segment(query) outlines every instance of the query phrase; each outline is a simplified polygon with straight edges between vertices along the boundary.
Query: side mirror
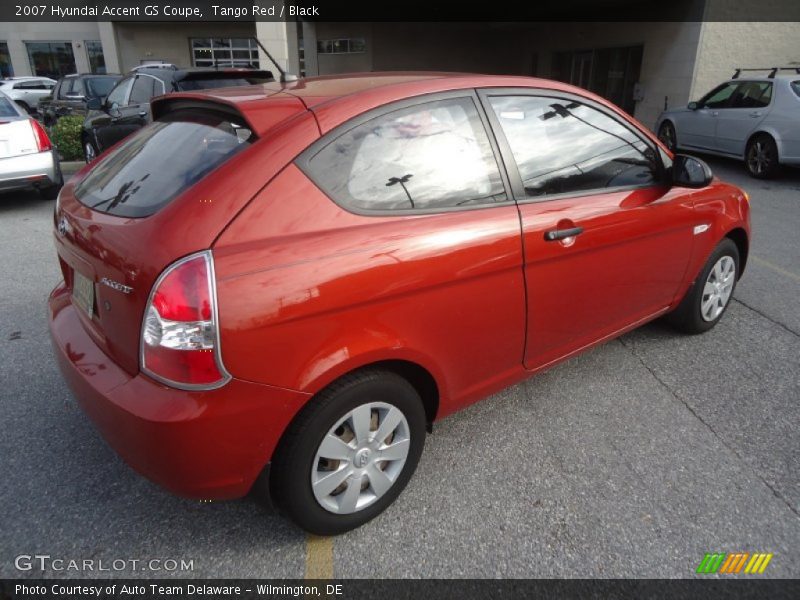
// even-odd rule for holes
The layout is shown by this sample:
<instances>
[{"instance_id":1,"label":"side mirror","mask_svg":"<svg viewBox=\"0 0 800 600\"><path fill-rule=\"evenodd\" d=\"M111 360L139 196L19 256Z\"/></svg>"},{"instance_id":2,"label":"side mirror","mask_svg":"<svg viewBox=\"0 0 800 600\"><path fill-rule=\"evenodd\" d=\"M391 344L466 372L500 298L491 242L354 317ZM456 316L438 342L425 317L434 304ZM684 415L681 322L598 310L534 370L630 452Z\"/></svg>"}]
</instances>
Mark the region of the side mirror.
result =
<instances>
[{"instance_id":1,"label":"side mirror","mask_svg":"<svg viewBox=\"0 0 800 600\"><path fill-rule=\"evenodd\" d=\"M703 161L695 157L679 154L674 156L672 168L672 184L676 186L691 188L703 188L710 184L713 178L713 174L709 166Z\"/></svg>"},{"instance_id":2,"label":"side mirror","mask_svg":"<svg viewBox=\"0 0 800 600\"><path fill-rule=\"evenodd\" d=\"M94 97L87 100L86 106L88 110L102 110L103 102L101 98Z\"/></svg>"},{"instance_id":3,"label":"side mirror","mask_svg":"<svg viewBox=\"0 0 800 600\"><path fill-rule=\"evenodd\" d=\"M699 102L693 101L687 105L687 108L694 111L700 108L700 107L698 103Z\"/></svg>"},{"instance_id":4,"label":"side mirror","mask_svg":"<svg viewBox=\"0 0 800 600\"><path fill-rule=\"evenodd\" d=\"M119 116L120 112L119 107L119 105L116 101L111 103L109 106L106 102L106 107L109 114L114 117Z\"/></svg>"}]
</instances>

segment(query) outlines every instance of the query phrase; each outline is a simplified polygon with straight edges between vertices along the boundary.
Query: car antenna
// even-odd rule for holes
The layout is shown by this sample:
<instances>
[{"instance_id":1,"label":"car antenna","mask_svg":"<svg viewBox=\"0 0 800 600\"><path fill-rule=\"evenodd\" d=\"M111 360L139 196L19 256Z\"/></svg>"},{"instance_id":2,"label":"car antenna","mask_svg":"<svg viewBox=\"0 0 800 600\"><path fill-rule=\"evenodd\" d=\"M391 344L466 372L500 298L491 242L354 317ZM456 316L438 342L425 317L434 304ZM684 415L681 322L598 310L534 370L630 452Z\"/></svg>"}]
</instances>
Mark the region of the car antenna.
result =
<instances>
[{"instance_id":1,"label":"car antenna","mask_svg":"<svg viewBox=\"0 0 800 600\"><path fill-rule=\"evenodd\" d=\"M284 71L278 63L260 41L257 37L253 38L261 49L266 55L274 65L280 74L279 82L283 83L297 81L298 79L297 75Z\"/></svg>"}]
</instances>

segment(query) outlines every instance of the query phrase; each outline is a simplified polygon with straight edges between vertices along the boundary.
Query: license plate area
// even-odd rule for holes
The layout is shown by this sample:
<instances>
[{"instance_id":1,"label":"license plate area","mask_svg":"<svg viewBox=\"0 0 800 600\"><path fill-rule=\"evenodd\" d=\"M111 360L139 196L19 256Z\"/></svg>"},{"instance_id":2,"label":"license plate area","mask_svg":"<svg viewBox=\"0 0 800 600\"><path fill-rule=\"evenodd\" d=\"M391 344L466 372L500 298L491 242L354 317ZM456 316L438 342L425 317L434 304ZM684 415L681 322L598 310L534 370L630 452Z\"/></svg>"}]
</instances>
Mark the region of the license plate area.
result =
<instances>
[{"instance_id":1,"label":"license plate area","mask_svg":"<svg viewBox=\"0 0 800 600\"><path fill-rule=\"evenodd\" d=\"M86 313L90 319L94 316L94 285L92 281L77 271L73 269L73 275L72 298L73 304Z\"/></svg>"}]
</instances>

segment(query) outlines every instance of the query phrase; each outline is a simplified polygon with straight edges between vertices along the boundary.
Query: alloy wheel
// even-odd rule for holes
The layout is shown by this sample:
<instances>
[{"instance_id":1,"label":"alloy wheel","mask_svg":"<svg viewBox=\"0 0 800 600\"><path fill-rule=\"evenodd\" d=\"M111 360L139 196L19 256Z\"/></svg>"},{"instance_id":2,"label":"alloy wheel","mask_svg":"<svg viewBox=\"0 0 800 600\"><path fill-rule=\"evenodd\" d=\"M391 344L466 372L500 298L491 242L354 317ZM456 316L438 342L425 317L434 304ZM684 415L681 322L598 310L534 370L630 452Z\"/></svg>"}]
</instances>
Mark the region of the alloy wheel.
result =
<instances>
[{"instance_id":1,"label":"alloy wheel","mask_svg":"<svg viewBox=\"0 0 800 600\"><path fill-rule=\"evenodd\" d=\"M762 140L758 140L753 143L750 148L747 159L748 166L751 172L757 175L761 175L768 171L772 164L772 152L768 145Z\"/></svg>"},{"instance_id":2,"label":"alloy wheel","mask_svg":"<svg viewBox=\"0 0 800 600\"><path fill-rule=\"evenodd\" d=\"M733 257L725 255L721 257L714 265L709 274L705 283L701 300L701 315L704 321L711 322L718 318L725 308L730 299L735 281L736 267Z\"/></svg>"},{"instance_id":3,"label":"alloy wheel","mask_svg":"<svg viewBox=\"0 0 800 600\"><path fill-rule=\"evenodd\" d=\"M371 402L359 406L350 411L333 426L324 437L316 453L311 472L311 486L317 502L327 511L338 514L350 514L361 510L372 504L387 493L397 480L403 470L411 444L409 424L405 416L397 407L381 402Z\"/></svg>"}]
</instances>

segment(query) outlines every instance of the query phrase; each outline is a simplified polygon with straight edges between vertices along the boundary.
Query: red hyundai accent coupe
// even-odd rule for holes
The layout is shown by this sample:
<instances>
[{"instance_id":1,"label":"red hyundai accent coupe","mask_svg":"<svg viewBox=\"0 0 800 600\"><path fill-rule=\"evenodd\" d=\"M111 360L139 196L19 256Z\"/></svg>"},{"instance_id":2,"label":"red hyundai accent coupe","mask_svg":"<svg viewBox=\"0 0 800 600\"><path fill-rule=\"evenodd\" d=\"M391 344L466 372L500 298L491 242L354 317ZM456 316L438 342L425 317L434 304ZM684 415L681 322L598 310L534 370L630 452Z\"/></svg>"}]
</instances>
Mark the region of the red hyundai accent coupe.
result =
<instances>
[{"instance_id":1,"label":"red hyundai accent coupe","mask_svg":"<svg viewBox=\"0 0 800 600\"><path fill-rule=\"evenodd\" d=\"M474 75L394 73L312 78L297 82L174 94L153 101L154 122L106 153L63 188L55 212L55 242L64 279L49 297L50 328L59 364L74 394L108 441L134 469L177 494L204 499L225 499L265 490L281 510L309 532L332 535L359 526L383 511L399 494L416 468L430 423L597 344L663 315L690 333L706 332L721 319L748 257L749 207L746 193L715 178L701 160L669 153L651 133L604 99L569 85L539 79Z\"/></svg>"}]
</instances>

